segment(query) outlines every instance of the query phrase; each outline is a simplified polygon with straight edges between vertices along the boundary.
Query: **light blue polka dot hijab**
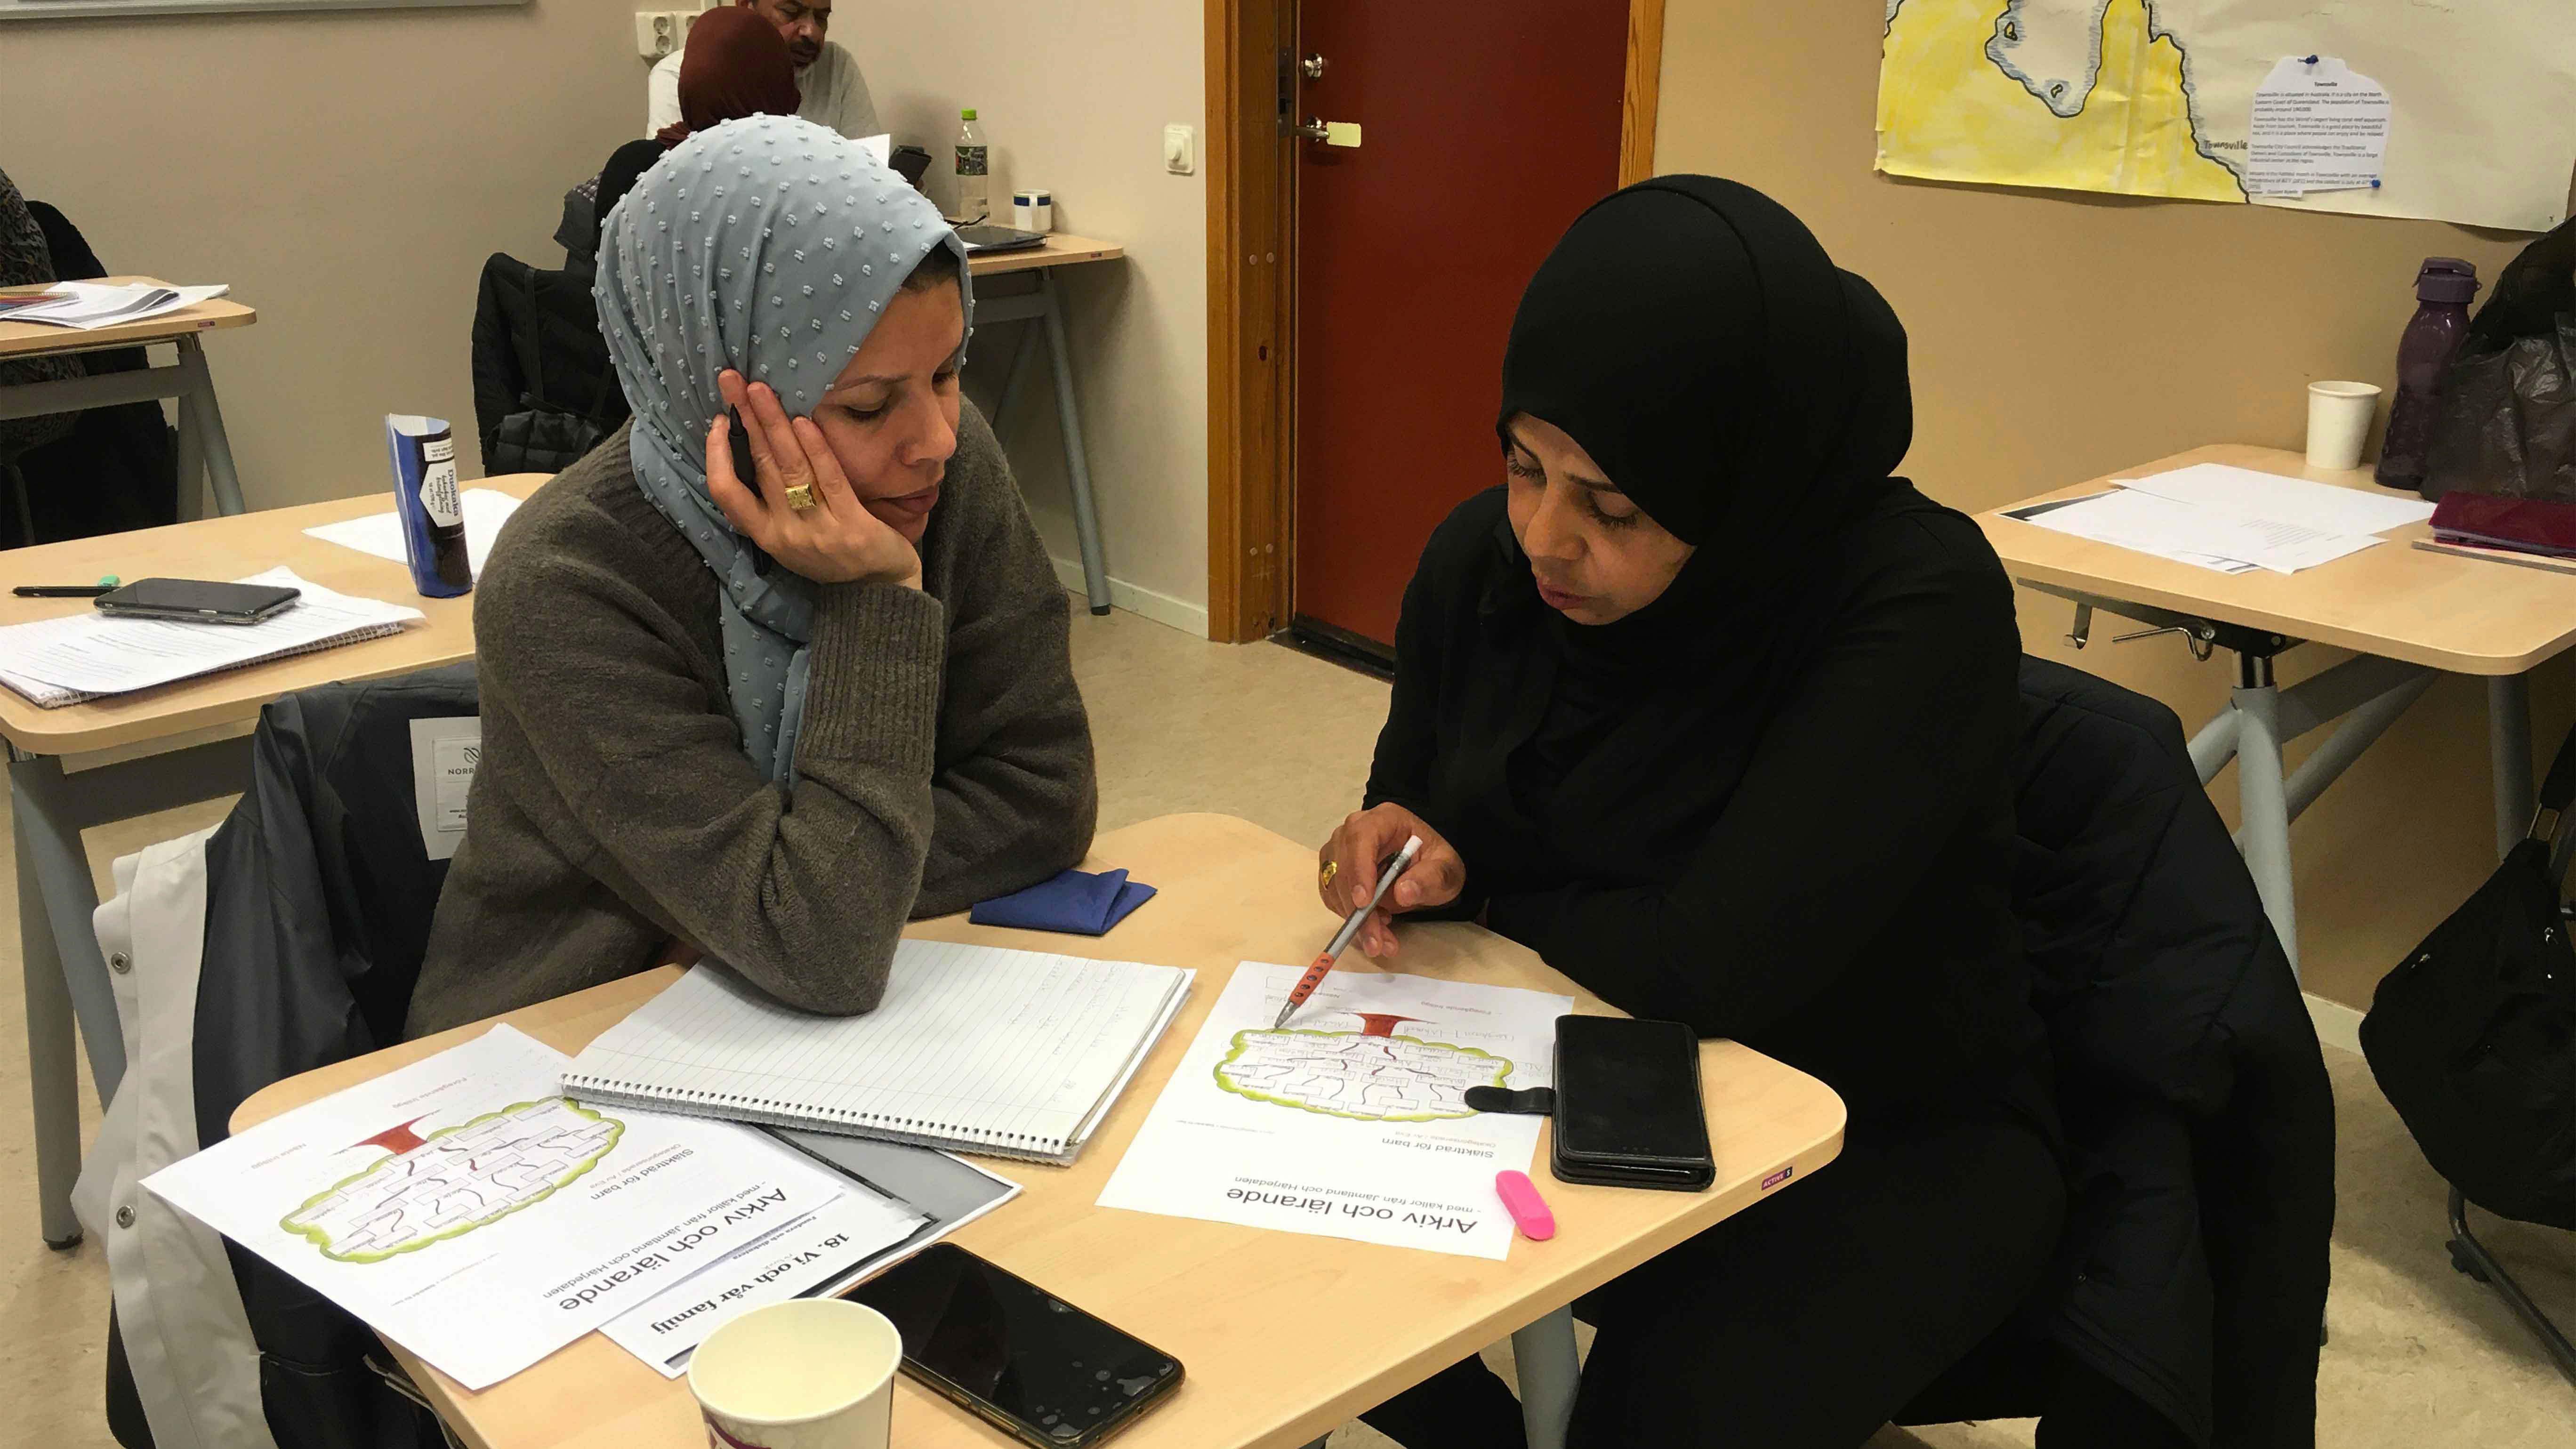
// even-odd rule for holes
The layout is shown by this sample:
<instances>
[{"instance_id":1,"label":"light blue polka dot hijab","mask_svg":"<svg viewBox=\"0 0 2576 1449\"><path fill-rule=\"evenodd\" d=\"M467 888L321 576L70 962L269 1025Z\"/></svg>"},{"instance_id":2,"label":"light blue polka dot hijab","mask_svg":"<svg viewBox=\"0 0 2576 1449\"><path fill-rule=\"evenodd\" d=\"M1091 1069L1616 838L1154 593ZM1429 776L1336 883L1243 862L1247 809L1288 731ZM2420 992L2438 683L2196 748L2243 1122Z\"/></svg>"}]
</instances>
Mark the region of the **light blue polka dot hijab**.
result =
<instances>
[{"instance_id":1,"label":"light blue polka dot hijab","mask_svg":"<svg viewBox=\"0 0 2576 1449\"><path fill-rule=\"evenodd\" d=\"M789 416L809 415L922 257L941 245L965 254L932 202L856 145L823 127L792 117L756 116L696 132L664 156L614 208L605 226L595 288L601 327L633 415L631 462L642 489L690 542L723 584L722 638L733 710L750 760L771 780L792 784L795 745L805 697L815 589L736 533L708 495L702 454L707 431L724 406L716 379L728 366L775 389Z\"/></svg>"}]
</instances>

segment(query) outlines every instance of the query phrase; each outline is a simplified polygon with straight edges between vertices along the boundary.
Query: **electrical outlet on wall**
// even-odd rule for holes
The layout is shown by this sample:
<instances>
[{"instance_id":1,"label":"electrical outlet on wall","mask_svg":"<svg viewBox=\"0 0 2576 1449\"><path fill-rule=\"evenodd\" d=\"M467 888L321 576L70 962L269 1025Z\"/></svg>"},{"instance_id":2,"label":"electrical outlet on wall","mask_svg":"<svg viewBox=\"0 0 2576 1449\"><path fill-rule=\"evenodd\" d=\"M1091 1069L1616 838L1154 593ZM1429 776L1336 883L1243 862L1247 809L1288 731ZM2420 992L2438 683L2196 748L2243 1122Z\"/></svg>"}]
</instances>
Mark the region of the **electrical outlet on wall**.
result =
<instances>
[{"instance_id":1,"label":"electrical outlet on wall","mask_svg":"<svg viewBox=\"0 0 2576 1449\"><path fill-rule=\"evenodd\" d=\"M635 13L635 32L638 51L643 58L657 60L680 48L684 34L681 13L673 10Z\"/></svg>"}]
</instances>

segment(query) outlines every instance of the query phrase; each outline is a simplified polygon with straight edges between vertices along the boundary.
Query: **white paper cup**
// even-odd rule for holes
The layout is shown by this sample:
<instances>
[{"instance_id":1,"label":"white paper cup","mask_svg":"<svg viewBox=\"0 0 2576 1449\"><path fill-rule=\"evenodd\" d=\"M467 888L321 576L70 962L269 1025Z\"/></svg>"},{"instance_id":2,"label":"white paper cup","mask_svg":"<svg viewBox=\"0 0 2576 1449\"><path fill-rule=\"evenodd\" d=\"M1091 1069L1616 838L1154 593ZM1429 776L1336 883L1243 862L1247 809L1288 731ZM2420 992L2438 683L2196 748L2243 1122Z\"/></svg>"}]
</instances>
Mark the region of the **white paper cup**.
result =
<instances>
[{"instance_id":1,"label":"white paper cup","mask_svg":"<svg viewBox=\"0 0 2576 1449\"><path fill-rule=\"evenodd\" d=\"M2309 384L2306 463L2318 469L2348 470L2359 466L2365 439L2383 389L2373 384L2346 381L2320 381Z\"/></svg>"},{"instance_id":2,"label":"white paper cup","mask_svg":"<svg viewBox=\"0 0 2576 1449\"><path fill-rule=\"evenodd\" d=\"M902 1358L901 1338L892 1323L874 1309L842 1298L813 1298L776 1303L751 1310L718 1327L695 1351L687 1375L707 1426L709 1449L888 1449L893 1378Z\"/></svg>"},{"instance_id":3,"label":"white paper cup","mask_svg":"<svg viewBox=\"0 0 2576 1449\"><path fill-rule=\"evenodd\" d=\"M1014 224L1018 229L1041 232L1052 231L1052 206L1051 191L1044 188L1021 188L1014 192Z\"/></svg>"}]
</instances>

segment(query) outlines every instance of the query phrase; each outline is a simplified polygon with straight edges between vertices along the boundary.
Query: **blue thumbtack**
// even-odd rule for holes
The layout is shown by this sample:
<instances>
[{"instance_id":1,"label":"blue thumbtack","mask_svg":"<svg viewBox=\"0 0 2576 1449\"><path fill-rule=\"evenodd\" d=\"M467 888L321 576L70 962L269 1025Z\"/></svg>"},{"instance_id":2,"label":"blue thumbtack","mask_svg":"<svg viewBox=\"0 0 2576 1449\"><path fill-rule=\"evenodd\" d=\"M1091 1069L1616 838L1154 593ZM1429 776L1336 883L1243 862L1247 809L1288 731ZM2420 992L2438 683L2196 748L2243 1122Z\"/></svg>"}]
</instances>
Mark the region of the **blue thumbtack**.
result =
<instances>
[{"instance_id":1,"label":"blue thumbtack","mask_svg":"<svg viewBox=\"0 0 2576 1449\"><path fill-rule=\"evenodd\" d=\"M2312 54L2304 58L2302 63L2311 66L2319 64L2320 56L2316 54Z\"/></svg>"}]
</instances>

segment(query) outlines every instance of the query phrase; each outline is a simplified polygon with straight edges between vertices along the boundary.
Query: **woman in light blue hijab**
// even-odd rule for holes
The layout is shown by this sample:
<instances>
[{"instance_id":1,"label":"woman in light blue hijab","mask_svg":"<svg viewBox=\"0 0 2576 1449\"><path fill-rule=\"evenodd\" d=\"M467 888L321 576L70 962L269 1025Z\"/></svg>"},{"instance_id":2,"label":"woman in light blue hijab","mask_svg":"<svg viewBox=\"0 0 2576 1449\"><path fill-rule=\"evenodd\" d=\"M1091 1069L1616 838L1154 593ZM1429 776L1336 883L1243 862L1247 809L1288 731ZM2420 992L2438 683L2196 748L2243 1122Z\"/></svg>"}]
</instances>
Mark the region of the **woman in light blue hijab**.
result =
<instances>
[{"instance_id":1,"label":"woman in light blue hijab","mask_svg":"<svg viewBox=\"0 0 2576 1449\"><path fill-rule=\"evenodd\" d=\"M534 495L501 533L475 597L485 741L466 834L442 897L409 1029L450 1026L703 950L791 1005L840 1013L874 1006L902 924L1031 885L1082 859L1097 810L1090 737L1069 661L1067 600L989 429L958 388L972 302L962 248L931 202L852 143L800 119L759 116L692 134L642 178L607 220L595 295L633 423Z\"/></svg>"}]
</instances>

